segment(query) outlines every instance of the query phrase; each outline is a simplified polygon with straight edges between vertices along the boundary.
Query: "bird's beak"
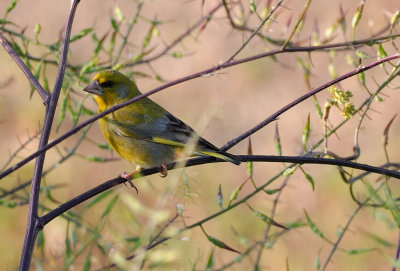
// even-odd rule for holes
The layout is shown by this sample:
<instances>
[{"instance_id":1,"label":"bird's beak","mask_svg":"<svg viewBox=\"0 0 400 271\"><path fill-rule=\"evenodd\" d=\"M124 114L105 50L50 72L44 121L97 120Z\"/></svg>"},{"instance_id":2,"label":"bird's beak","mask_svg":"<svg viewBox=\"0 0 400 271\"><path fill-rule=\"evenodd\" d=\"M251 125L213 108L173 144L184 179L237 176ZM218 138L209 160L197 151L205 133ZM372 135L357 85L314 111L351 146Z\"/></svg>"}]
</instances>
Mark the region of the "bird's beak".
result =
<instances>
[{"instance_id":1,"label":"bird's beak","mask_svg":"<svg viewBox=\"0 0 400 271\"><path fill-rule=\"evenodd\" d=\"M97 95L101 96L103 93L103 89L99 84L97 80L93 80L90 84L83 89L84 91Z\"/></svg>"}]
</instances>

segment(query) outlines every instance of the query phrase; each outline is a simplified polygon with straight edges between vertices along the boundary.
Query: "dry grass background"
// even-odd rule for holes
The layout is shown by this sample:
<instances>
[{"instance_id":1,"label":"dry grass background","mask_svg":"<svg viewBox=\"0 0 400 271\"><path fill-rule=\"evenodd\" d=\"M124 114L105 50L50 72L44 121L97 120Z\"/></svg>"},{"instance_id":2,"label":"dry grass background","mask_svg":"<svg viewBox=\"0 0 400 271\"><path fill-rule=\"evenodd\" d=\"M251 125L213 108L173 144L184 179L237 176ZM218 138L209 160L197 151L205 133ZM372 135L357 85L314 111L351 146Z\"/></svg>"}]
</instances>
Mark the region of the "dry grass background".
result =
<instances>
[{"instance_id":1,"label":"dry grass background","mask_svg":"<svg viewBox=\"0 0 400 271\"><path fill-rule=\"evenodd\" d=\"M206 119L207 125L201 135L219 146L250 128L289 102L308 91L302 72L296 63L294 54L277 55L278 63L266 58L224 70L213 76L196 79L165 90L151 97L194 128L201 126L200 119ZM328 166L306 165L305 169L313 176L316 183L315 192L301 173L293 175L279 202L276 220L282 223L304 218L303 208L330 240L335 240L337 231L341 229L357 206L350 197L348 185L343 183L334 167ZM9 153L17 149L28 133L32 135L42 123L44 108L37 94L29 100L29 83L5 50L0 50L0 83L10 79L11 83L0 91L0 166L8 159ZM168 81L214 66L228 58L248 35L232 30L222 9L198 38L189 37L175 49L184 53L184 57L179 60L166 56L152 63L152 69ZM217 189L220 184L226 201L233 190L247 178L245 167L219 163L190 168L184 171L191 177L190 188L191 198L187 197L182 179L179 179L162 208L172 216L178 203L184 204L186 223L191 224L219 210L216 201ZM113 189L122 196L117 206L102 224L103 239L112 241L115 251L123 250L123 242L118 242L121 237L147 235L146 226L152 215L157 201L166 190L174 174L165 179L155 176L135 181L140 191L138 195L131 189L123 186ZM391 219L390 214L382 210L364 209L355 219L340 246L345 249L360 248L378 248L368 253L352 255L337 251L327 270L390 270L390 264L384 255L394 256L394 248L383 248L365 235L364 230L378 235L396 244L397 232L394 222L391 226L381 220L385 217ZM288 261L291 270L311 270L318 254L323 261L332 247L313 233L308 226L288 232L277 241L272 248L265 251L261 263L263 270L284 270ZM53 195L58 202L63 202L98 184L116 176L121 172L134 169L133 165L121 160L104 164L90 162L78 156L74 156L43 179L46 184L65 184L64 188L54 191ZM35 23L42 25L41 42L54 42L59 36L66 19L69 1L20 1L8 19L14 21L32 37ZM146 1L142 13L147 19L157 18L165 23L159 26L161 37L167 42L171 41L208 10L216 5L217 1L206 1L203 9L200 1L155 1ZM376 165L385 161L381 146L383 129L392 116L398 112L399 95L398 90L385 89L384 103L375 103L361 132L360 143L362 155L359 161ZM254 242L262 236L265 224L255 217L246 206L242 206L204 225L207 232L239 250L244 251L232 229ZM0 207L0 270L14 270L18 264L25 230L27 205L13 208ZM206 239L200 228L182 234L188 241L176 239L158 247L156 251L173 259L161 270L188 270L194 262L199 261L198 269L204 268L206 260L213 247ZM311 143L323 136L322 124L315 112L313 102L309 100L286 113L278 120L284 155L298 155L302 151L301 134L309 112L311 116ZM136 11L135 1L112 1L84 0L79 6L73 28L73 34L86 27L95 27L100 36L110 29L109 18L113 13L113 6L117 4L128 18ZM360 1L313 1L309 10L303 33L310 33L315 20L323 33L339 15L339 3L348 13L346 19L348 25ZM394 13L399 8L397 0L367 1L361 22L356 32L356 39L367 38L387 24L387 13ZM46 270L51 270L62 264L61 260L65 250L66 221L58 217L44 229L46 243L44 252L47 256ZM270 34L276 38L286 38L288 18L294 17L290 28L304 6L304 1L285 1L278 20L272 23ZM351 155L356 118L328 140L330 149L342 156ZM273 123L252 136L254 154L276 154L273 142L275 127ZM327 67L329 60L326 52L312 53L312 66L311 85L315 87L331 79ZM71 45L69 64L83 64L90 57L93 47L89 36ZM284 167L280 164L257 163L254 167L254 178L257 184L262 184ZM6 189L18 182L29 180L33 166L33 162L0 182L1 188ZM396 120L390 132L390 154L393 161L399 161L400 123ZM359 105L367 96L355 77L342 83L342 88L354 91L354 104ZM252 206L268 214L274 197L260 194L248 201ZM107 151L102 151L85 141L77 152L84 155L116 156ZM265 43L255 38L239 56L244 57L265 51ZM96 225L104 208L100 204L84 215L84 225ZM129 39L132 44L140 44L149 26L141 22ZM152 78L137 77L136 82L143 92L162 84ZM345 53L338 53L334 61L340 75L352 69L345 61ZM236 254L217 249L216 261L220 264L235 259ZM377 68L366 73L369 85L373 88L372 76L379 82L385 74ZM104 142L97 124L90 129L89 137L97 142ZM232 271L250 269L256 256L232 267ZM67 119L58 132L53 131L51 138L56 138L72 127L71 120ZM242 142L230 151L235 154L246 154L248 142ZM46 166L59 158L59 153L53 150L48 153ZM34 151L38 141L34 140L19 156L22 157ZM330 120L333 126L343 120L337 112L332 112ZM94 266L102 266L105 260L97 253L93 255ZM77 135L61 144L60 149L67 148L77 141ZM54 82L56 68L47 69L50 87ZM133 70L153 74L148 65L139 65ZM375 59L376 47L362 48ZM0 1L0 15L4 12L10 1ZM141 207L134 210L128 202L128 195ZM239 195L244 195L253 190L248 183ZM152 43L156 51L164 47L159 40ZM71 270L80 270L83 258L75 263ZM318 96L322 106L327 96L326 91ZM85 105L95 110L95 103L88 98ZM43 50L33 47L32 54L40 56ZM43 203L53 208L58 205L43 199ZM81 240L85 240L85 232L80 232ZM271 187L278 188L281 179ZM307 54L297 54L306 60ZM178 228L183 225L178 222L173 225ZM334 42L343 41L340 35ZM309 38L301 35L300 40ZM347 38L352 39L348 30Z\"/></svg>"}]
</instances>

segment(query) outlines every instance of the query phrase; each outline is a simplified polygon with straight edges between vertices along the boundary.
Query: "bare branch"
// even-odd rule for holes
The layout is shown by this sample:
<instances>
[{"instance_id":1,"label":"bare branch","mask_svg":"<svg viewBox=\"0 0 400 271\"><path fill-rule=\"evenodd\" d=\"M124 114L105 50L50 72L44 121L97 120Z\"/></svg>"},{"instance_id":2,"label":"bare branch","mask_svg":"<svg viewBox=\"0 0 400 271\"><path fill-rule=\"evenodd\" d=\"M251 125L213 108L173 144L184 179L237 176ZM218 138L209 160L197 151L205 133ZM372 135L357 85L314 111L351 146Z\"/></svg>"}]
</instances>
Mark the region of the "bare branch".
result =
<instances>
[{"instance_id":1,"label":"bare branch","mask_svg":"<svg viewBox=\"0 0 400 271\"><path fill-rule=\"evenodd\" d=\"M25 74L26 76L37 91L40 96L45 104L47 104L49 96L49 95L43 88L36 78L28 68L17 53L15 51L11 45L1 33L0 34L0 42L2 45L17 64Z\"/></svg>"},{"instance_id":2,"label":"bare branch","mask_svg":"<svg viewBox=\"0 0 400 271\"><path fill-rule=\"evenodd\" d=\"M149 96L169 87L203 76L219 71L223 69L272 55L292 50L290 49L286 49L283 51L278 50L261 54L219 65L214 68L210 68L206 70L175 80L135 97L127 101L112 107L92 117L80 124L76 126L58 138L29 156L20 162L0 173L0 180L15 171L39 155L45 152L66 139L76 133L81 129L93 122L115 111L139 100ZM327 83L306 95L303 96L296 100L255 127L229 142L221 149L226 150L232 147L247 137L260 129L272 121L278 116L300 102L308 98L324 88L328 87L345 79L354 75L370 69L383 63L400 57L399 53L391 56L384 58L365 66L359 68Z\"/></svg>"}]
</instances>

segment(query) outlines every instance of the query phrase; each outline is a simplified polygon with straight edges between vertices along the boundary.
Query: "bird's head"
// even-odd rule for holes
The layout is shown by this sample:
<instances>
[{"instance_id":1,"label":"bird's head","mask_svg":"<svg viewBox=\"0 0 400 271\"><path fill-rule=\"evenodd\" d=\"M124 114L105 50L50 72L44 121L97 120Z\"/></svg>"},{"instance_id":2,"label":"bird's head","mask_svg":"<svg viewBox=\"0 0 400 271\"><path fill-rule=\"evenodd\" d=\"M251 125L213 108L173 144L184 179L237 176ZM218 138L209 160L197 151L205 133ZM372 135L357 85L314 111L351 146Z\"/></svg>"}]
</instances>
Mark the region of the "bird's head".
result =
<instances>
[{"instance_id":1,"label":"bird's head","mask_svg":"<svg viewBox=\"0 0 400 271\"><path fill-rule=\"evenodd\" d=\"M114 70L109 69L102 71L95 75L95 76L90 84L84 88L84 91L94 94L94 97L99 107L99 111L102 111L112 106L125 101L134 97L140 94L135 83L126 76L119 72Z\"/></svg>"}]
</instances>

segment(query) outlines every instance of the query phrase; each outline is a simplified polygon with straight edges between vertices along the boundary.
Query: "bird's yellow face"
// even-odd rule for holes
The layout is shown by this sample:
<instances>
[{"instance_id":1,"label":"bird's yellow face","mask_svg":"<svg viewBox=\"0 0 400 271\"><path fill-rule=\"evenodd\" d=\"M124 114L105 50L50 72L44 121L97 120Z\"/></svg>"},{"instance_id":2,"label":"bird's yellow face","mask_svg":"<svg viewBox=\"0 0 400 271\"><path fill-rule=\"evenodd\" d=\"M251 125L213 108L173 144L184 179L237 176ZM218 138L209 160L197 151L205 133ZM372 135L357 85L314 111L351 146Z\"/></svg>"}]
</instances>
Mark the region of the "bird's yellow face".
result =
<instances>
[{"instance_id":1,"label":"bird's yellow face","mask_svg":"<svg viewBox=\"0 0 400 271\"><path fill-rule=\"evenodd\" d=\"M105 70L100 72L94 77L92 82L88 86L84 88L84 91L94 94L94 97L98 105L98 111L101 112L112 106L125 101L134 97L140 94L135 83L123 74L113 70Z\"/></svg>"}]
</instances>

